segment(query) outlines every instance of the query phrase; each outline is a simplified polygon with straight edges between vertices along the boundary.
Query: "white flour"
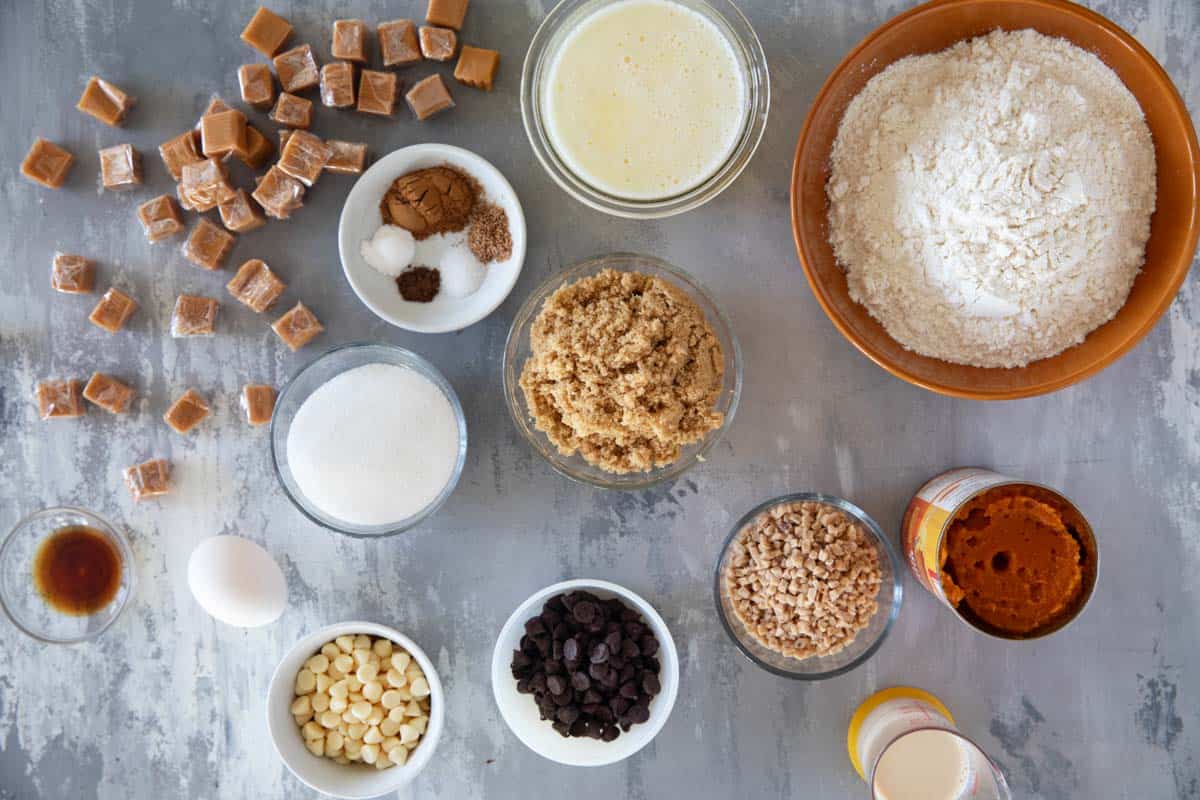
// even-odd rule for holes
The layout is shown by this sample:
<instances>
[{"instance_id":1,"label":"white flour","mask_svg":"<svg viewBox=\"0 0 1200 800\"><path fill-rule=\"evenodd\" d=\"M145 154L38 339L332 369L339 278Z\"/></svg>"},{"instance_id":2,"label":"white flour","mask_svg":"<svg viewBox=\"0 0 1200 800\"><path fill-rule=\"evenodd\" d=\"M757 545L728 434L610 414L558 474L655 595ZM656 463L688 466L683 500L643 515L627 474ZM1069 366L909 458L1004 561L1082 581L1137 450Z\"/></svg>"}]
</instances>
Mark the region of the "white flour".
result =
<instances>
[{"instance_id":1,"label":"white flour","mask_svg":"<svg viewBox=\"0 0 1200 800\"><path fill-rule=\"evenodd\" d=\"M983 367L1014 367L1061 352L1113 317L1124 303L1141 265L1156 197L1154 147L1139 104L1117 76L1095 56L1067 42L1030 31L994 33L962 43L940 53L903 59L873 78L847 108L834 145L829 185L831 244L847 275L852 298L865 306L903 346L927 356Z\"/></svg>"},{"instance_id":2,"label":"white flour","mask_svg":"<svg viewBox=\"0 0 1200 800\"><path fill-rule=\"evenodd\" d=\"M315 390L298 409L288 433L286 449L289 467L301 491L313 504L332 517L357 525L381 525L400 521L427 507L450 481L457 459L459 443L458 421L449 400L437 385L412 369L379 362L354 368L335 376Z\"/></svg>"}]
</instances>

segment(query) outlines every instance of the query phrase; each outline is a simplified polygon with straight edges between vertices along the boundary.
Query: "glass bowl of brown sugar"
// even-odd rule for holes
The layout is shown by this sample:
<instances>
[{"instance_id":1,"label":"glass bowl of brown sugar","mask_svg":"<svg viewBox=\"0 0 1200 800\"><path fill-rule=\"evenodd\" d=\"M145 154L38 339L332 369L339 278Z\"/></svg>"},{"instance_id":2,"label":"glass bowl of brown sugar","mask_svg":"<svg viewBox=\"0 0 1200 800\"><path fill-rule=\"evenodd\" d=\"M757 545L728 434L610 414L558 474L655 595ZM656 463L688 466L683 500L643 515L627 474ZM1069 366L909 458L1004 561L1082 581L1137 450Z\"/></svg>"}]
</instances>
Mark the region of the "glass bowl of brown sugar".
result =
<instances>
[{"instance_id":1,"label":"glass bowl of brown sugar","mask_svg":"<svg viewBox=\"0 0 1200 800\"><path fill-rule=\"evenodd\" d=\"M133 553L127 540L115 526L92 512L77 508L57 507L39 511L26 517L16 525L0 547L0 604L9 618L21 631L42 642L61 644L77 643L95 638L114 623L134 593L136 579Z\"/></svg>"},{"instance_id":2,"label":"glass bowl of brown sugar","mask_svg":"<svg viewBox=\"0 0 1200 800\"><path fill-rule=\"evenodd\" d=\"M560 473L569 478L606 489L637 490L674 479L704 460L731 424L739 403L743 379L741 350L731 324L711 293L692 275L655 257L624 252L596 257L555 272L530 294L515 316L506 342L502 372L505 398L514 424L532 448ZM601 355L571 352L564 342L605 339L585 332L613 331L626 322L625 342L637 351L623 351L620 342L600 341ZM684 311L693 323L688 332L709 343L708 347L680 354L688 335L677 329L665 337L661 325L671 325L664 318ZM695 401L697 381L687 385L692 366L661 368L652 364L672 360L711 365L710 382L700 390L706 401ZM670 443L652 442L655 453L642 460L623 457L643 445L648 431L665 431ZM550 337L540 319L547 308L565 327ZM523 375L538 356L538 386L531 391L522 385ZM679 433L675 412L703 420L699 428ZM575 292L577 307L565 309L560 292ZM556 357L562 365L573 364L569 374L552 375ZM636 285L618 286L613 274L631 276ZM668 314L644 307L650 301L672 307ZM656 393L654 383L676 381L667 393ZM604 314L630 315L625 322L603 320ZM597 425L587 419L590 414L610 417ZM557 408L547 407L550 396L558 395ZM606 427L607 431L589 437L588 431ZM638 337L652 342L640 347ZM614 358L607 364L602 356L606 353ZM561 413L570 406L570 420ZM575 426L569 434L562 424ZM619 404L624 416L612 410Z\"/></svg>"}]
</instances>

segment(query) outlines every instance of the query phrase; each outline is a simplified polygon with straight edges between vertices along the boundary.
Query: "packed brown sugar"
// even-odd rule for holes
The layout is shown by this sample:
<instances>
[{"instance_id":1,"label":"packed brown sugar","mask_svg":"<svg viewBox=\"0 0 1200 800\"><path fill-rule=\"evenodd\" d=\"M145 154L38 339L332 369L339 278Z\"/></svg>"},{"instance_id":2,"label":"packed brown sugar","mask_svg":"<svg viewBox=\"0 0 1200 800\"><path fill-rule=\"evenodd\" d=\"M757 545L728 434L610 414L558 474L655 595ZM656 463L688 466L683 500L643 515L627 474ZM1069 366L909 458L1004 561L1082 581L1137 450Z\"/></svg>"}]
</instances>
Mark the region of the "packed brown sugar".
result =
<instances>
[{"instance_id":1,"label":"packed brown sugar","mask_svg":"<svg viewBox=\"0 0 1200 800\"><path fill-rule=\"evenodd\" d=\"M1049 493L1030 486L1004 486L984 493L965 504L950 524L940 553L942 584L948 600L962 612L968 612L986 624L1007 633L1020 635L1032 633L1068 616L1077 605L1084 588L1088 555L1077 532L1086 525L1076 512Z\"/></svg>"}]
</instances>

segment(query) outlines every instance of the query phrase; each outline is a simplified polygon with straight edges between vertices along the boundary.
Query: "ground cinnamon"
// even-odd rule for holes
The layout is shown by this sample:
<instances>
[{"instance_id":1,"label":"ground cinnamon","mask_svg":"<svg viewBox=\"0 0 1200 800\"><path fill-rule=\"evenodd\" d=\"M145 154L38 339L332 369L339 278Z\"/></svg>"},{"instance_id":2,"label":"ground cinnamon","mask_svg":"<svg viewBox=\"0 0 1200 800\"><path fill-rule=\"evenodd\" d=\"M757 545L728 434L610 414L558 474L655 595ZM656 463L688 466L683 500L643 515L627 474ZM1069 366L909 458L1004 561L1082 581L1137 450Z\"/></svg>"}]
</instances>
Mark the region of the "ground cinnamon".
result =
<instances>
[{"instance_id":1,"label":"ground cinnamon","mask_svg":"<svg viewBox=\"0 0 1200 800\"><path fill-rule=\"evenodd\" d=\"M481 189L473 178L447 165L413 171L401 176L392 183L381 202L380 209L383 222L405 228L411 232L418 241L437 234L458 232L465 228L476 205Z\"/></svg>"}]
</instances>

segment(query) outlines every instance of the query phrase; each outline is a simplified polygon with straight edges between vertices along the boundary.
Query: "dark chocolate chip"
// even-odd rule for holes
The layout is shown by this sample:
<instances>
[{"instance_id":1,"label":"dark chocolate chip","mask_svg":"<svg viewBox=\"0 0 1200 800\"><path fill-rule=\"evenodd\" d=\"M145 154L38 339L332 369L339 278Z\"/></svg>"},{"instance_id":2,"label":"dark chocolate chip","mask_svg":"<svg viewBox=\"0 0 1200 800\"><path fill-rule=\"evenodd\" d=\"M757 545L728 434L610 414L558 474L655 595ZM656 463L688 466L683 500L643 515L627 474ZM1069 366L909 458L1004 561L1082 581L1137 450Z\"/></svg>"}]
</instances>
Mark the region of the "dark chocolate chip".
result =
<instances>
[{"instance_id":1,"label":"dark chocolate chip","mask_svg":"<svg viewBox=\"0 0 1200 800\"><path fill-rule=\"evenodd\" d=\"M583 600L575 604L572 610L572 614L575 620L582 624L586 625L590 623L595 619L597 611L596 606L591 602L587 600Z\"/></svg>"},{"instance_id":2,"label":"dark chocolate chip","mask_svg":"<svg viewBox=\"0 0 1200 800\"><path fill-rule=\"evenodd\" d=\"M565 659L573 661L577 660L579 657L579 648L578 641L574 638L569 638L563 643L562 650L562 654Z\"/></svg>"},{"instance_id":3,"label":"dark chocolate chip","mask_svg":"<svg viewBox=\"0 0 1200 800\"><path fill-rule=\"evenodd\" d=\"M532 636L536 636L547 632L544 623L540 617L534 617L526 621L524 628L527 634Z\"/></svg>"},{"instance_id":4,"label":"dark chocolate chip","mask_svg":"<svg viewBox=\"0 0 1200 800\"><path fill-rule=\"evenodd\" d=\"M588 675L583 672L574 672L571 676L571 684L574 689L578 691L586 691L590 689L591 681Z\"/></svg>"},{"instance_id":5,"label":"dark chocolate chip","mask_svg":"<svg viewBox=\"0 0 1200 800\"><path fill-rule=\"evenodd\" d=\"M609 660L609 647L603 642L598 642L593 647L590 654L590 661L594 664L602 664Z\"/></svg>"},{"instance_id":6,"label":"dark chocolate chip","mask_svg":"<svg viewBox=\"0 0 1200 800\"><path fill-rule=\"evenodd\" d=\"M633 700L638 697L638 690L634 683L631 681L621 685L620 690L620 695L628 699Z\"/></svg>"},{"instance_id":7,"label":"dark chocolate chip","mask_svg":"<svg viewBox=\"0 0 1200 800\"><path fill-rule=\"evenodd\" d=\"M647 672L643 674L642 681L642 687L644 692L652 697L660 693L661 689L661 685L660 680L656 674Z\"/></svg>"},{"instance_id":8,"label":"dark chocolate chip","mask_svg":"<svg viewBox=\"0 0 1200 800\"><path fill-rule=\"evenodd\" d=\"M547 688L551 694L556 695L562 694L566 690L567 686L565 679L558 675L550 675L546 681Z\"/></svg>"}]
</instances>

